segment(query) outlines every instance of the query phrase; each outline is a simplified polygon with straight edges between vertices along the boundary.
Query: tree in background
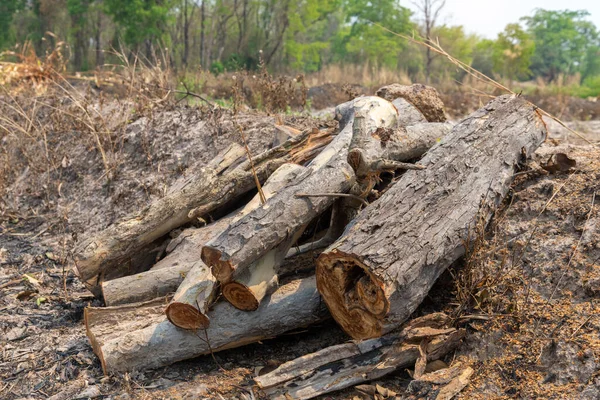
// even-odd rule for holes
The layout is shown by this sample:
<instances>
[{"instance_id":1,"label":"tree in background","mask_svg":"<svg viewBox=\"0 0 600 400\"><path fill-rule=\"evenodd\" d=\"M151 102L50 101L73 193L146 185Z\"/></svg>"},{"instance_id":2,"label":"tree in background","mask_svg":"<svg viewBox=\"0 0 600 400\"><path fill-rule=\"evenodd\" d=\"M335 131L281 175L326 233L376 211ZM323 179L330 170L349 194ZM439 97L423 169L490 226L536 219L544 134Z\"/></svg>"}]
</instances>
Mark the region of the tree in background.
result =
<instances>
[{"instance_id":1,"label":"tree in background","mask_svg":"<svg viewBox=\"0 0 600 400\"><path fill-rule=\"evenodd\" d=\"M13 20L14 14L25 7L25 0L0 0L0 49L14 42L14 32L12 24Z\"/></svg>"},{"instance_id":2,"label":"tree in background","mask_svg":"<svg viewBox=\"0 0 600 400\"><path fill-rule=\"evenodd\" d=\"M541 76L553 82L560 74L571 75L582 71L583 63L589 48L598 45L598 34L594 24L584 19L589 13L585 11L556 11L537 9L533 17L522 17L535 43L535 50L532 60L531 71L537 76Z\"/></svg>"},{"instance_id":3,"label":"tree in background","mask_svg":"<svg viewBox=\"0 0 600 400\"><path fill-rule=\"evenodd\" d=\"M410 34L414 28L414 24L410 20L411 11L401 6L394 0L344 0L342 5L345 15L345 23L339 30L338 37L335 41L335 49L337 60L355 63L363 63L367 62L374 66L394 68L399 68L399 54L407 45L404 41L395 36L372 24L372 22L380 24L393 32Z\"/></svg>"},{"instance_id":4,"label":"tree in background","mask_svg":"<svg viewBox=\"0 0 600 400\"><path fill-rule=\"evenodd\" d=\"M172 5L170 0L105 0L106 11L110 15L121 30L124 41L129 46L135 51L140 50L141 45L145 45L146 56L149 61L153 60L153 45L162 44L167 27L169 12Z\"/></svg>"},{"instance_id":5,"label":"tree in background","mask_svg":"<svg viewBox=\"0 0 600 400\"><path fill-rule=\"evenodd\" d=\"M535 44L530 34L525 31L519 24L508 24L503 32L499 33L497 39L492 45L494 70L510 80L530 78L531 73L530 68L535 48Z\"/></svg>"},{"instance_id":6,"label":"tree in background","mask_svg":"<svg viewBox=\"0 0 600 400\"><path fill-rule=\"evenodd\" d=\"M421 20L422 20L420 28L421 36L429 40L434 40L433 32L436 26L440 13L445 5L447 0L419 0L412 2L419 11ZM430 83L429 82L433 60L436 55L428 46L425 50L425 71L426 83Z\"/></svg>"}]
</instances>

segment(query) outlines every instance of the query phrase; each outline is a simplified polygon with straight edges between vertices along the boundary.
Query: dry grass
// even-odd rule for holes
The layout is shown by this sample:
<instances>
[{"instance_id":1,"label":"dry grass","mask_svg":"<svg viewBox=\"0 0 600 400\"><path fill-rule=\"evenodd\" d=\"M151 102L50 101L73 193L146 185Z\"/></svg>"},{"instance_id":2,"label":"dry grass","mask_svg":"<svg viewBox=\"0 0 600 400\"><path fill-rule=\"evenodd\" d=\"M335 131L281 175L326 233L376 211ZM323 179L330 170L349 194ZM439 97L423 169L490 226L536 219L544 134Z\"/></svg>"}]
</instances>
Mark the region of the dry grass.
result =
<instances>
[{"instance_id":1,"label":"dry grass","mask_svg":"<svg viewBox=\"0 0 600 400\"><path fill-rule=\"evenodd\" d=\"M517 178L512 196L496 214L495 218L485 232L481 223L467 252L464 267L454 271L457 305L454 316L459 324L466 323L471 329L466 348L459 357L475 365L478 372L471 384L463 394L463 398L476 399L493 398L569 398L599 378L594 366L600 356L598 305L595 299L599 291L600 276L597 220L598 214L597 194L600 189L597 178L600 174L599 152L589 148L576 151L575 155L581 163L578 171L541 177L522 175Z\"/></svg>"},{"instance_id":2,"label":"dry grass","mask_svg":"<svg viewBox=\"0 0 600 400\"><path fill-rule=\"evenodd\" d=\"M97 179L111 181L120 162L120 152L127 123L142 115L148 116L158 107L164 109L175 101L170 94L172 72L162 64L151 66L134 56L132 63L123 53L117 54L123 65L107 66L106 70L96 72L93 77L70 76L65 73L66 57L63 53L63 44L59 42L56 48L44 57L38 57L30 45L25 45L20 53L4 53L3 56L13 59L0 64L0 175L0 197L6 202L5 191L11 184L20 179L45 182L40 189L44 203L50 203L53 197L60 196L62 181L56 178L69 164L70 150L73 146L83 143L91 152L97 152L100 156L104 172ZM0 203L0 213L5 212L10 205Z\"/></svg>"}]
</instances>

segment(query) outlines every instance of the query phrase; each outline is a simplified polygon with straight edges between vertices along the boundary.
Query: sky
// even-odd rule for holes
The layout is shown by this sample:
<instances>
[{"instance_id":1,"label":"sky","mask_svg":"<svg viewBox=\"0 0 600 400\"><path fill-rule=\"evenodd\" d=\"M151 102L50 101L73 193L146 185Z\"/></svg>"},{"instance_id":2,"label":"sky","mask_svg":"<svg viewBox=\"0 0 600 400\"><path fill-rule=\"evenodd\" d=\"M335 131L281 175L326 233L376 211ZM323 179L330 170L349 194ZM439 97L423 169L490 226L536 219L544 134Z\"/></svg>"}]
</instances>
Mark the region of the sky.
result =
<instances>
[{"instance_id":1,"label":"sky","mask_svg":"<svg viewBox=\"0 0 600 400\"><path fill-rule=\"evenodd\" d=\"M542 8L550 10L586 10L591 14L587 19L591 21L600 29L600 0L472 0L447 0L438 24L463 25L467 33L475 33L481 36L492 39L510 23L518 22L520 17L531 15L536 8ZM416 9L412 2L407 0L400 2L404 6L415 11Z\"/></svg>"}]
</instances>

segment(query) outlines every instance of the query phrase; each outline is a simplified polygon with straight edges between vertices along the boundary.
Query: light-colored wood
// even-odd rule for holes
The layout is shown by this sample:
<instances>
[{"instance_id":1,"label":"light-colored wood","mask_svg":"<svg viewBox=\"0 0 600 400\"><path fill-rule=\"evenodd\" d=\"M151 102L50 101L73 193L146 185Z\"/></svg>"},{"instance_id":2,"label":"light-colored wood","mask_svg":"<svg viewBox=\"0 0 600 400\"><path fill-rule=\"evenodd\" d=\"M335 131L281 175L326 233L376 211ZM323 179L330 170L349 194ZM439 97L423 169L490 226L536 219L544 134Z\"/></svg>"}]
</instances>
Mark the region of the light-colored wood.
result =
<instances>
[{"instance_id":1,"label":"light-colored wood","mask_svg":"<svg viewBox=\"0 0 600 400\"><path fill-rule=\"evenodd\" d=\"M166 315L171 323L183 329L196 330L201 328L206 329L210 322L206 315L208 308L216 298L218 287L216 280L210 270L197 254L191 268L178 288L171 302L165 310ZM305 167L295 164L284 164L271 175L263 187L263 195L268 199L297 179L304 173ZM248 281L252 283L253 288L257 289L257 294L262 294L261 300L269 290L276 288L277 280L275 273L274 258L267 254L255 263L266 269L271 268L273 272L264 285L260 282ZM260 198L257 194L244 208L226 221L228 225L233 224L261 205ZM200 244L193 250L197 252L204 243ZM277 262L282 261L278 257ZM257 299L258 304L261 299Z\"/></svg>"},{"instance_id":2,"label":"light-colored wood","mask_svg":"<svg viewBox=\"0 0 600 400\"><path fill-rule=\"evenodd\" d=\"M100 284L104 281L136 273L148 268L154 260L143 263L139 262L141 254L146 254L149 246L156 246L161 239L172 230L198 218L204 218L213 211L255 188L256 184L253 170L262 184L271 173L284 163L304 163L331 140L330 132L323 132L310 130L291 138L282 144L253 157L253 168L248 161L244 147L234 144L222 152L207 165L196 169L186 177L175 183L166 196L80 243L76 248L74 260L76 274L94 294L100 295Z\"/></svg>"},{"instance_id":3,"label":"light-colored wood","mask_svg":"<svg viewBox=\"0 0 600 400\"><path fill-rule=\"evenodd\" d=\"M353 342L332 346L311 354L306 355L283 364L273 371L255 378L255 382L269 399L294 399L299 400L308 399L382 377L400 368L412 366L419 356L419 344L424 338L430 341L427 347L427 359L432 360L438 359L454 349L465 335L464 331L446 327L449 318L442 314L434 314L412 320L401 330L381 337L360 342Z\"/></svg>"},{"instance_id":4,"label":"light-colored wood","mask_svg":"<svg viewBox=\"0 0 600 400\"><path fill-rule=\"evenodd\" d=\"M303 328L328 318L328 313L317 291L314 277L294 281L282 286L264 300L256 311L251 313L238 310L226 302L218 302L209 313L211 324L206 330L192 331L180 329L168 322L162 310L164 300L151 301L151 311L140 312L139 304L113 307L88 307L85 311L86 331L94 350L100 359L105 374L162 367L178 361L249 344L279 335L291 330ZM134 310L125 316L124 310Z\"/></svg>"},{"instance_id":5,"label":"light-colored wood","mask_svg":"<svg viewBox=\"0 0 600 400\"><path fill-rule=\"evenodd\" d=\"M464 253L464 244L475 231L477 223L486 223L508 191L516 166L535 150L546 138L546 129L541 117L534 107L523 99L515 96L501 96L492 101L454 127L420 162L426 169L408 171L379 199L361 212L346 229L343 236L318 257L316 274L319 289L334 318L352 338L361 339L381 336L406 320L422 301L440 274Z\"/></svg>"},{"instance_id":6,"label":"light-colored wood","mask_svg":"<svg viewBox=\"0 0 600 400\"><path fill-rule=\"evenodd\" d=\"M392 127L396 124L397 112L391 103L378 97L361 97L337 107L336 113L340 120L340 131L334 140L308 165L305 176L295 184L283 190L263 205L245 216L204 247L202 251L202 260L211 267L216 278L222 283L230 282L235 271L245 269L288 238L290 234L309 222L322 213L334 203L335 197L297 197L296 194L327 193L345 193L349 191L355 180L354 174L347 162L347 152L352 136L352 121L356 110L365 110L367 127L373 131L380 127Z\"/></svg>"}]
</instances>

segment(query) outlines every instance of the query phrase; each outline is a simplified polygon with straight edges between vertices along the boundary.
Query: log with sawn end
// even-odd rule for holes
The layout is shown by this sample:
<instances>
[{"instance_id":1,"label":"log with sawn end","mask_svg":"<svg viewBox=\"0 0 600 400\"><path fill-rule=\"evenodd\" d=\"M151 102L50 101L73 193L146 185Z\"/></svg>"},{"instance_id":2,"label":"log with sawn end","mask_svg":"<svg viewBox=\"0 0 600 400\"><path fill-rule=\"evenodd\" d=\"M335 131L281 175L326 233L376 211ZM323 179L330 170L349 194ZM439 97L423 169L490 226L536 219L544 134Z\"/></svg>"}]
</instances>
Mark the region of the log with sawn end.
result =
<instances>
[{"instance_id":1,"label":"log with sawn end","mask_svg":"<svg viewBox=\"0 0 600 400\"><path fill-rule=\"evenodd\" d=\"M218 286L213 274L200 258L199 254L196 254L196 258L192 260L192 267L183 280L165 311L169 321L180 328L195 330L208 327L209 323L206 313L208 308L216 298ZM280 167L269 177L262 190L265 199L269 199L276 193L295 181L303 174L305 167L295 164L285 164ZM262 271L272 271L271 276L266 280L270 283L256 282L248 287L248 280L240 289L248 289L244 292L259 297L257 302L276 287L277 281L276 273L271 255L267 254L256 262ZM261 205L261 197L257 194L241 211L216 223L220 227L225 227L240 219ZM194 253L206 243L198 243ZM218 235L220 232L214 232L214 236Z\"/></svg>"},{"instance_id":2,"label":"log with sawn end","mask_svg":"<svg viewBox=\"0 0 600 400\"><path fill-rule=\"evenodd\" d=\"M235 275L241 273L257 260L287 239L332 205L335 199L330 197L302 198L296 197L297 193L313 193L317 192L344 193L348 191L354 182L354 174L347 162L347 151L352 135L352 123L355 110L365 110L367 125L374 131L380 127L391 127L395 125L398 113L391 103L378 97L361 97L337 107L336 113L339 117L341 130L333 141L308 165L305 177L293 185L283 190L260 207L233 224L226 230L202 249L202 259L212 270L215 276L220 282L225 283L235 279Z\"/></svg>"},{"instance_id":3,"label":"log with sawn end","mask_svg":"<svg viewBox=\"0 0 600 400\"><path fill-rule=\"evenodd\" d=\"M380 336L404 322L421 302L441 273L464 253L464 242L475 233L477 223L486 223L509 190L515 168L543 142L546 136L546 129L540 115L534 106L518 96L500 96L456 125L446 137L426 154L420 162L426 169L408 171L379 199L361 212L339 239L318 257L316 274L319 289L334 318L350 336L356 339L366 339Z\"/></svg>"},{"instance_id":4,"label":"log with sawn end","mask_svg":"<svg viewBox=\"0 0 600 400\"><path fill-rule=\"evenodd\" d=\"M303 328L325 320L329 315L316 288L314 276L307 278L293 281L280 287L263 301L257 310L251 313L238 310L226 302L218 302L209 313L212 323L207 329L195 331L179 329L169 322L162 311L166 300L158 299L141 306L136 304L112 307L89 307L85 309L86 331L95 352L101 361L104 374L161 367L183 360L268 339L292 330Z\"/></svg>"},{"instance_id":5,"label":"log with sawn end","mask_svg":"<svg viewBox=\"0 0 600 400\"><path fill-rule=\"evenodd\" d=\"M304 163L315 155L314 149L323 148L331 139L331 132L311 130L294 137L282 144L253 157L253 169L247 158L245 150L242 146L234 144L221 153L206 166L193 171L190 175L174 184L167 195L135 214L127 217L79 244L74 257L76 273L91 291L98 295L101 282L138 272L131 267L145 248L173 230L197 218L203 217L256 187L254 172L262 182L283 163Z\"/></svg>"},{"instance_id":6,"label":"log with sawn end","mask_svg":"<svg viewBox=\"0 0 600 400\"><path fill-rule=\"evenodd\" d=\"M439 359L457 347L464 335L464 330L448 328L450 320L445 314L437 313L417 318L409 322L400 331L390 333L382 337L368 340L335 345L285 363L273 371L254 379L258 386L270 399L280 400L291 399L304 400L380 378L401 368L413 366L420 355L420 346L426 341L425 352L427 361Z\"/></svg>"}]
</instances>

